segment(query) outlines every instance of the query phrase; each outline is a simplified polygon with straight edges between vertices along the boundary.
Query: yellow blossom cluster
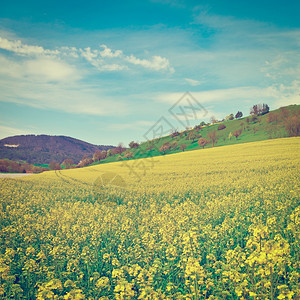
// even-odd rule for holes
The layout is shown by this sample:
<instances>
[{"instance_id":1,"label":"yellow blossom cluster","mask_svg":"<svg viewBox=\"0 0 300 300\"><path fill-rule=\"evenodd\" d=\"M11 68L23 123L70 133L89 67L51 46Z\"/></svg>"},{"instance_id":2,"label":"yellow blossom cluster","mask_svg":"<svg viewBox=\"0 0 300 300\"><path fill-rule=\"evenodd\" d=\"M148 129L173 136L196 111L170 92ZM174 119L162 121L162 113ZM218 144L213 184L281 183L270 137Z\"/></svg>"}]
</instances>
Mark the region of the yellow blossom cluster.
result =
<instances>
[{"instance_id":1,"label":"yellow blossom cluster","mask_svg":"<svg viewBox=\"0 0 300 300\"><path fill-rule=\"evenodd\" d=\"M151 168L140 168L146 164L134 161L110 163L85 168L48 172L19 179L0 179L1 200L0 214L0 298L7 299L147 299L151 300L160 299L300 299L300 205L299 196L300 138L286 138L193 151L157 157Z\"/></svg>"}]
</instances>

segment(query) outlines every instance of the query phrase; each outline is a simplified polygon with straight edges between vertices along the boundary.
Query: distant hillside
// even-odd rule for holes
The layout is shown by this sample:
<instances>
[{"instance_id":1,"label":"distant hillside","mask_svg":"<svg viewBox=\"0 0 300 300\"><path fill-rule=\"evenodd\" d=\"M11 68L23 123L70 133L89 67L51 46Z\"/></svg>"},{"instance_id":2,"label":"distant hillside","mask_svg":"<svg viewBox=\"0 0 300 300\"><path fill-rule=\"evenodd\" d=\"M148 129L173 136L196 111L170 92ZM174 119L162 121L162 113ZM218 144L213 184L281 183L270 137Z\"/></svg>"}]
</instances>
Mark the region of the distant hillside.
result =
<instances>
[{"instance_id":1,"label":"distant hillside","mask_svg":"<svg viewBox=\"0 0 300 300\"><path fill-rule=\"evenodd\" d=\"M96 150L107 150L115 147L112 146L94 145L74 138L63 136L35 135L22 135L18 136L8 137L0 140L0 158L4 158L17 161L25 161L32 164L49 164L52 160L61 163L64 159L71 158L76 164L80 161L84 155L92 156Z\"/></svg>"},{"instance_id":2,"label":"distant hillside","mask_svg":"<svg viewBox=\"0 0 300 300\"><path fill-rule=\"evenodd\" d=\"M120 155L118 154L108 157L100 162L106 163L123 160L128 160L149 157L153 157L168 154L205 148L217 147L241 143L245 143L277 138L282 138L300 135L300 105L290 105L270 112L263 115L252 115L225 121L218 121L214 124L197 125L193 129L189 129L177 132L177 131L153 140L143 142L136 147L129 149ZM206 139L208 144L201 146L198 143L200 138ZM210 135L215 133L215 140L213 145ZM93 163L98 164L99 162Z\"/></svg>"}]
</instances>

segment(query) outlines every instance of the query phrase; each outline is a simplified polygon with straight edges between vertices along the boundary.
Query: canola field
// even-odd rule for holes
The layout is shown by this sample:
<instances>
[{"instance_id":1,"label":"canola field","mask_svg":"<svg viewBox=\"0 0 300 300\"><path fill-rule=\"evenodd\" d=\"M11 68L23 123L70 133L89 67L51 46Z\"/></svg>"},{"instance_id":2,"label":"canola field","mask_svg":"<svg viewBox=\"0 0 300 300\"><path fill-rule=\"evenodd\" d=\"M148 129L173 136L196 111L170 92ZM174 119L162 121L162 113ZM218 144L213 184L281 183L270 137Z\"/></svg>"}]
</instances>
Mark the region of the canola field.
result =
<instances>
[{"instance_id":1,"label":"canola field","mask_svg":"<svg viewBox=\"0 0 300 300\"><path fill-rule=\"evenodd\" d=\"M300 138L286 138L200 150L152 158L107 164L79 169L47 172L19 179L0 179L1 202L0 209L0 298L7 299L238 299L300 299L300 204L299 197Z\"/></svg>"}]
</instances>

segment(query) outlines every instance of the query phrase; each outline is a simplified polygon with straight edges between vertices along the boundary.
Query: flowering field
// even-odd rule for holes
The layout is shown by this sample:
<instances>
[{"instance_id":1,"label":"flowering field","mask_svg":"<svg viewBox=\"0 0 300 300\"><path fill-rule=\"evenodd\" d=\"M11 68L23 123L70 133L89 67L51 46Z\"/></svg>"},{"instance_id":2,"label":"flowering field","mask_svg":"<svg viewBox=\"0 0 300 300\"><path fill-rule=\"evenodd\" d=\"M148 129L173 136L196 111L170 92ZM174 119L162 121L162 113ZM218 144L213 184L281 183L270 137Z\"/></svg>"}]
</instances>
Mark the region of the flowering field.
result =
<instances>
[{"instance_id":1,"label":"flowering field","mask_svg":"<svg viewBox=\"0 0 300 300\"><path fill-rule=\"evenodd\" d=\"M286 138L193 151L154 158L152 162L134 161L110 163L86 168L43 173L19 179L1 179L0 232L0 298L9 299L209 299L300 299L300 203L299 198L300 138Z\"/></svg>"}]
</instances>

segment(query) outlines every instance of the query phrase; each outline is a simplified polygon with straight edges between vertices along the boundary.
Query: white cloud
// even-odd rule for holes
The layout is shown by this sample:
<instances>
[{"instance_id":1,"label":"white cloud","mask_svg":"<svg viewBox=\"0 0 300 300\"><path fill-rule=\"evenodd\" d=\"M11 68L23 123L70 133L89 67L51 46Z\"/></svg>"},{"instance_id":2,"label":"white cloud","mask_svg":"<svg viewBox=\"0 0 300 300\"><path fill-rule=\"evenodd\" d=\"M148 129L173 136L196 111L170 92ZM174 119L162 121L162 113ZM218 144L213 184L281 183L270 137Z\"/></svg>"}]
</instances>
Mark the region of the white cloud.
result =
<instances>
[{"instance_id":1,"label":"white cloud","mask_svg":"<svg viewBox=\"0 0 300 300\"><path fill-rule=\"evenodd\" d=\"M201 81L196 80L188 78L185 78L186 82L190 84L192 86L196 86L201 85Z\"/></svg>"},{"instance_id":2,"label":"white cloud","mask_svg":"<svg viewBox=\"0 0 300 300\"><path fill-rule=\"evenodd\" d=\"M117 50L114 52L109 48L105 45L103 45L99 46L105 49L99 52L102 58L103 57L107 57L111 58L118 57L122 56L123 52L121 50Z\"/></svg>"},{"instance_id":3,"label":"white cloud","mask_svg":"<svg viewBox=\"0 0 300 300\"><path fill-rule=\"evenodd\" d=\"M115 64L109 64L105 65L102 65L100 68L100 70L105 71L115 71L128 69L128 67L123 65Z\"/></svg>"},{"instance_id":4,"label":"white cloud","mask_svg":"<svg viewBox=\"0 0 300 300\"><path fill-rule=\"evenodd\" d=\"M175 71L173 67L171 67L169 62L168 59L165 58L160 56L153 56L151 60L143 59L136 58L134 55L131 55L126 57L126 60L131 63L135 65L140 65L145 68L157 71L162 71L160 70L166 71L170 71L172 74Z\"/></svg>"},{"instance_id":5,"label":"white cloud","mask_svg":"<svg viewBox=\"0 0 300 300\"><path fill-rule=\"evenodd\" d=\"M82 57L99 71L117 71L129 69L127 65L128 62L135 65L140 65L147 69L157 71L163 71L168 70L173 74L174 70L170 65L168 59L160 56L153 56L150 60L137 58L133 55L125 57L122 50L116 50L114 51L104 44L100 45L103 50L95 49L91 49L91 47L87 47L83 49L74 47L65 46L61 47L57 50L44 49L42 46L37 46L24 44L21 40L10 40L0 37L0 49L6 50L22 56L50 57L54 57L62 59L78 59ZM45 67L49 69L49 63Z\"/></svg>"},{"instance_id":6,"label":"white cloud","mask_svg":"<svg viewBox=\"0 0 300 300\"><path fill-rule=\"evenodd\" d=\"M67 56L74 58L79 58L79 52L77 48L75 47L71 47L63 46L65 47L61 47L60 51L62 55Z\"/></svg>"},{"instance_id":7,"label":"white cloud","mask_svg":"<svg viewBox=\"0 0 300 300\"><path fill-rule=\"evenodd\" d=\"M49 58L38 58L29 60L21 61L16 61L12 60L0 55L0 63L2 67L0 70L0 75L5 76L6 79L13 78L19 80L32 81L36 83L41 82L53 81L70 82L80 79L80 75L76 68L64 62L57 59Z\"/></svg>"},{"instance_id":8,"label":"white cloud","mask_svg":"<svg viewBox=\"0 0 300 300\"><path fill-rule=\"evenodd\" d=\"M83 57L94 66L96 67L100 66L103 62L104 61L100 58L99 57L99 51L95 50L92 50L92 52L90 47L88 47L84 49L85 50L80 49L81 56Z\"/></svg>"},{"instance_id":9,"label":"white cloud","mask_svg":"<svg viewBox=\"0 0 300 300\"><path fill-rule=\"evenodd\" d=\"M166 58L159 56L153 56L150 60L146 59L140 59L132 55L128 56L124 56L122 50L117 50L113 51L105 45L100 45L104 50L93 50L89 47L85 48L84 50L80 49L81 56L85 58L89 62L100 71L116 71L121 70L128 69L128 66L124 63L130 63L134 65L139 65L147 69L157 71L169 71L173 73L175 69L171 67L169 62ZM107 60L114 61L117 63L112 63L106 64Z\"/></svg>"},{"instance_id":10,"label":"white cloud","mask_svg":"<svg viewBox=\"0 0 300 300\"><path fill-rule=\"evenodd\" d=\"M0 37L0 48L9 51L11 51L17 54L24 55L58 55L60 51L56 50L45 50L43 47L39 46L35 46L24 44L19 40L11 41L8 40Z\"/></svg>"},{"instance_id":11,"label":"white cloud","mask_svg":"<svg viewBox=\"0 0 300 300\"><path fill-rule=\"evenodd\" d=\"M38 59L34 60L29 60L24 63L26 75L32 77L32 79L38 80L42 79L48 81L72 81L80 78L78 73L74 67L67 64L67 63L52 59Z\"/></svg>"}]
</instances>

